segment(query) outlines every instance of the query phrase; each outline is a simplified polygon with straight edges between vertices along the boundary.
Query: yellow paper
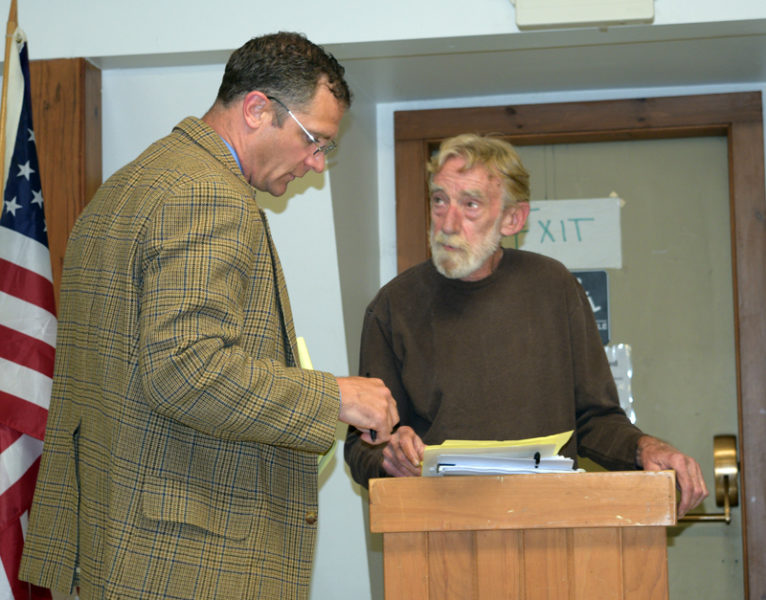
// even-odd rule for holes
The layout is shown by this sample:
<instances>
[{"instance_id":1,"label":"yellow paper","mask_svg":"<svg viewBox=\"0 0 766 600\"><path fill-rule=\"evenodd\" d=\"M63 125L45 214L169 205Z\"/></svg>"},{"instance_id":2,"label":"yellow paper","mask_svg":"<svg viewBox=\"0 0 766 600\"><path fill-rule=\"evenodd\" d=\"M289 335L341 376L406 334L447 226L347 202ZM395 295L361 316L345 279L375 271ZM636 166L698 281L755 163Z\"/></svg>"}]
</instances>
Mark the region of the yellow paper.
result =
<instances>
[{"instance_id":1,"label":"yellow paper","mask_svg":"<svg viewBox=\"0 0 766 600\"><path fill-rule=\"evenodd\" d=\"M297 345L298 359L299 366L304 369L313 370L313 366L310 358L305 340L303 337L298 337L296 341ZM321 474L332 457L335 450L335 442L334 440L331 446L326 453L318 456L318 474Z\"/></svg>"},{"instance_id":2,"label":"yellow paper","mask_svg":"<svg viewBox=\"0 0 766 600\"><path fill-rule=\"evenodd\" d=\"M448 450L459 449L475 449L479 450L488 449L516 448L538 446L552 447L552 455L559 454L561 448L565 445L572 435L573 430L547 436L517 440L499 441L473 440L447 440L443 443L439 445L427 446L427 448Z\"/></svg>"},{"instance_id":3,"label":"yellow paper","mask_svg":"<svg viewBox=\"0 0 766 600\"><path fill-rule=\"evenodd\" d=\"M313 366L310 358L305 340L303 337L297 337L297 341L298 361L300 366L304 369L313 370Z\"/></svg>"}]
</instances>

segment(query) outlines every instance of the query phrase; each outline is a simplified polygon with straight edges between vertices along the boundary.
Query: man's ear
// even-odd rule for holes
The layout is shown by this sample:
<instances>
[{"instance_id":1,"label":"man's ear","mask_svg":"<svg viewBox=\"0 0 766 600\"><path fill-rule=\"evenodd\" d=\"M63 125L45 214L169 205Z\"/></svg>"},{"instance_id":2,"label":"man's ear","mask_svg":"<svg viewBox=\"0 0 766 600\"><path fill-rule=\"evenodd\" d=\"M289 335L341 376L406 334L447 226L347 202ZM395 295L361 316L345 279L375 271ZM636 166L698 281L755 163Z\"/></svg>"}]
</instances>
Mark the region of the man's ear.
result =
<instances>
[{"instance_id":1,"label":"man's ear","mask_svg":"<svg viewBox=\"0 0 766 600\"><path fill-rule=\"evenodd\" d=\"M505 209L503 216L500 230L503 236L510 236L519 233L525 225L530 211L530 206L528 202L519 202Z\"/></svg>"},{"instance_id":2,"label":"man's ear","mask_svg":"<svg viewBox=\"0 0 766 600\"><path fill-rule=\"evenodd\" d=\"M247 125L252 129L257 129L265 123L270 123L271 119L268 109L271 102L261 91L251 91L246 94L243 100L242 107L243 117Z\"/></svg>"}]
</instances>

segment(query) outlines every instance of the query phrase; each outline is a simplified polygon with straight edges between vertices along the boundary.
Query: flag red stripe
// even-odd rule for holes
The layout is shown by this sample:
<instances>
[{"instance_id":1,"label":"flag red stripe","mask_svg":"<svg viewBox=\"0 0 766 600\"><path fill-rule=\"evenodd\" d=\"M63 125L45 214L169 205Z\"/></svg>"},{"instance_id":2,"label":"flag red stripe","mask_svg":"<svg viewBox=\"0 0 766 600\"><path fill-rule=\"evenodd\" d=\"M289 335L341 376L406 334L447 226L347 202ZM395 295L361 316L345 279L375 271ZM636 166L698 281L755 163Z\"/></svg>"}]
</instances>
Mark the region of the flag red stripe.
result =
<instances>
[{"instance_id":1,"label":"flag red stripe","mask_svg":"<svg viewBox=\"0 0 766 600\"><path fill-rule=\"evenodd\" d=\"M0 290L11 295L40 307L55 315L55 305L53 287L52 283L44 277L36 273L4 259L0 258Z\"/></svg>"},{"instance_id":2,"label":"flag red stripe","mask_svg":"<svg viewBox=\"0 0 766 600\"><path fill-rule=\"evenodd\" d=\"M0 346L0 357L37 371L49 377L53 378L55 351L54 347L40 340L13 329L0 325L0 338L4 341Z\"/></svg>"},{"instance_id":3,"label":"flag red stripe","mask_svg":"<svg viewBox=\"0 0 766 600\"><path fill-rule=\"evenodd\" d=\"M19 519L23 513L27 511L31 505L41 458L39 456L30 466L23 475L10 486L0 497L3 500L0 503L0 532L15 520Z\"/></svg>"},{"instance_id":4,"label":"flag red stripe","mask_svg":"<svg viewBox=\"0 0 766 600\"><path fill-rule=\"evenodd\" d=\"M4 452L9 447L23 434L12 427L0 422L0 453Z\"/></svg>"},{"instance_id":5,"label":"flag red stripe","mask_svg":"<svg viewBox=\"0 0 766 600\"><path fill-rule=\"evenodd\" d=\"M44 408L33 403L8 393L0 391L0 427L4 424L13 429L40 440L44 439L48 411Z\"/></svg>"},{"instance_id":6,"label":"flag red stripe","mask_svg":"<svg viewBox=\"0 0 766 600\"><path fill-rule=\"evenodd\" d=\"M4 541L0 546L0 561L7 577L14 599L19 600L50 600L51 594L48 590L19 581L17 576L20 563L23 545L23 533L20 520L20 516L30 508L40 461L39 457L20 479L0 497L0 504L3 510L0 516L0 537Z\"/></svg>"}]
</instances>

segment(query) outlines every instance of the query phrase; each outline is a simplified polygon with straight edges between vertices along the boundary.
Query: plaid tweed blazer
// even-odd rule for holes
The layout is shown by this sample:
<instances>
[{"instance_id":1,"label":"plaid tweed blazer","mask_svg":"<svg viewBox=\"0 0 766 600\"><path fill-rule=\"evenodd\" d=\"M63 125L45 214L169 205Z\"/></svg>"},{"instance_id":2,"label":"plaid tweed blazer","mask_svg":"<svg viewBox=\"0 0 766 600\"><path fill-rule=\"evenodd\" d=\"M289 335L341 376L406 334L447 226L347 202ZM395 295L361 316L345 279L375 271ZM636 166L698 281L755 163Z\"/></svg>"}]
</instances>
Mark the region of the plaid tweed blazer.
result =
<instances>
[{"instance_id":1,"label":"plaid tweed blazer","mask_svg":"<svg viewBox=\"0 0 766 600\"><path fill-rule=\"evenodd\" d=\"M78 585L80 598L171 599L307 598L317 519L317 456L333 443L339 408L339 389L332 374L295 368L295 333L283 275L265 217L234 158L218 134L200 120L189 117L104 184L78 220L69 239L64 266L55 371L47 431L20 575L22 579L69 594Z\"/></svg>"}]
</instances>

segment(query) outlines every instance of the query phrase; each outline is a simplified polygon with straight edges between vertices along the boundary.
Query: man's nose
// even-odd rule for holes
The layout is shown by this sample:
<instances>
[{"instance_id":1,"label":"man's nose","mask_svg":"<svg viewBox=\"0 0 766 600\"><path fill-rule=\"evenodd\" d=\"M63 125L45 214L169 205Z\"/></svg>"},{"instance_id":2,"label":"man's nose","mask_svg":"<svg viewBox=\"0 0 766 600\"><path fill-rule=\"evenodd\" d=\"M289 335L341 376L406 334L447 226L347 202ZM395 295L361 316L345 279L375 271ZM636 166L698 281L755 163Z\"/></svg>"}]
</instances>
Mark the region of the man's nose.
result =
<instances>
[{"instance_id":1,"label":"man's nose","mask_svg":"<svg viewBox=\"0 0 766 600\"><path fill-rule=\"evenodd\" d=\"M307 158L305 162L309 167L311 169L318 173L322 173L324 171L326 164L325 159L325 155L322 151L316 152L312 152Z\"/></svg>"},{"instance_id":2,"label":"man's nose","mask_svg":"<svg viewBox=\"0 0 766 600\"><path fill-rule=\"evenodd\" d=\"M455 204L450 204L446 212L442 225L442 231L447 234L459 233L462 216L460 213L459 207Z\"/></svg>"}]
</instances>

